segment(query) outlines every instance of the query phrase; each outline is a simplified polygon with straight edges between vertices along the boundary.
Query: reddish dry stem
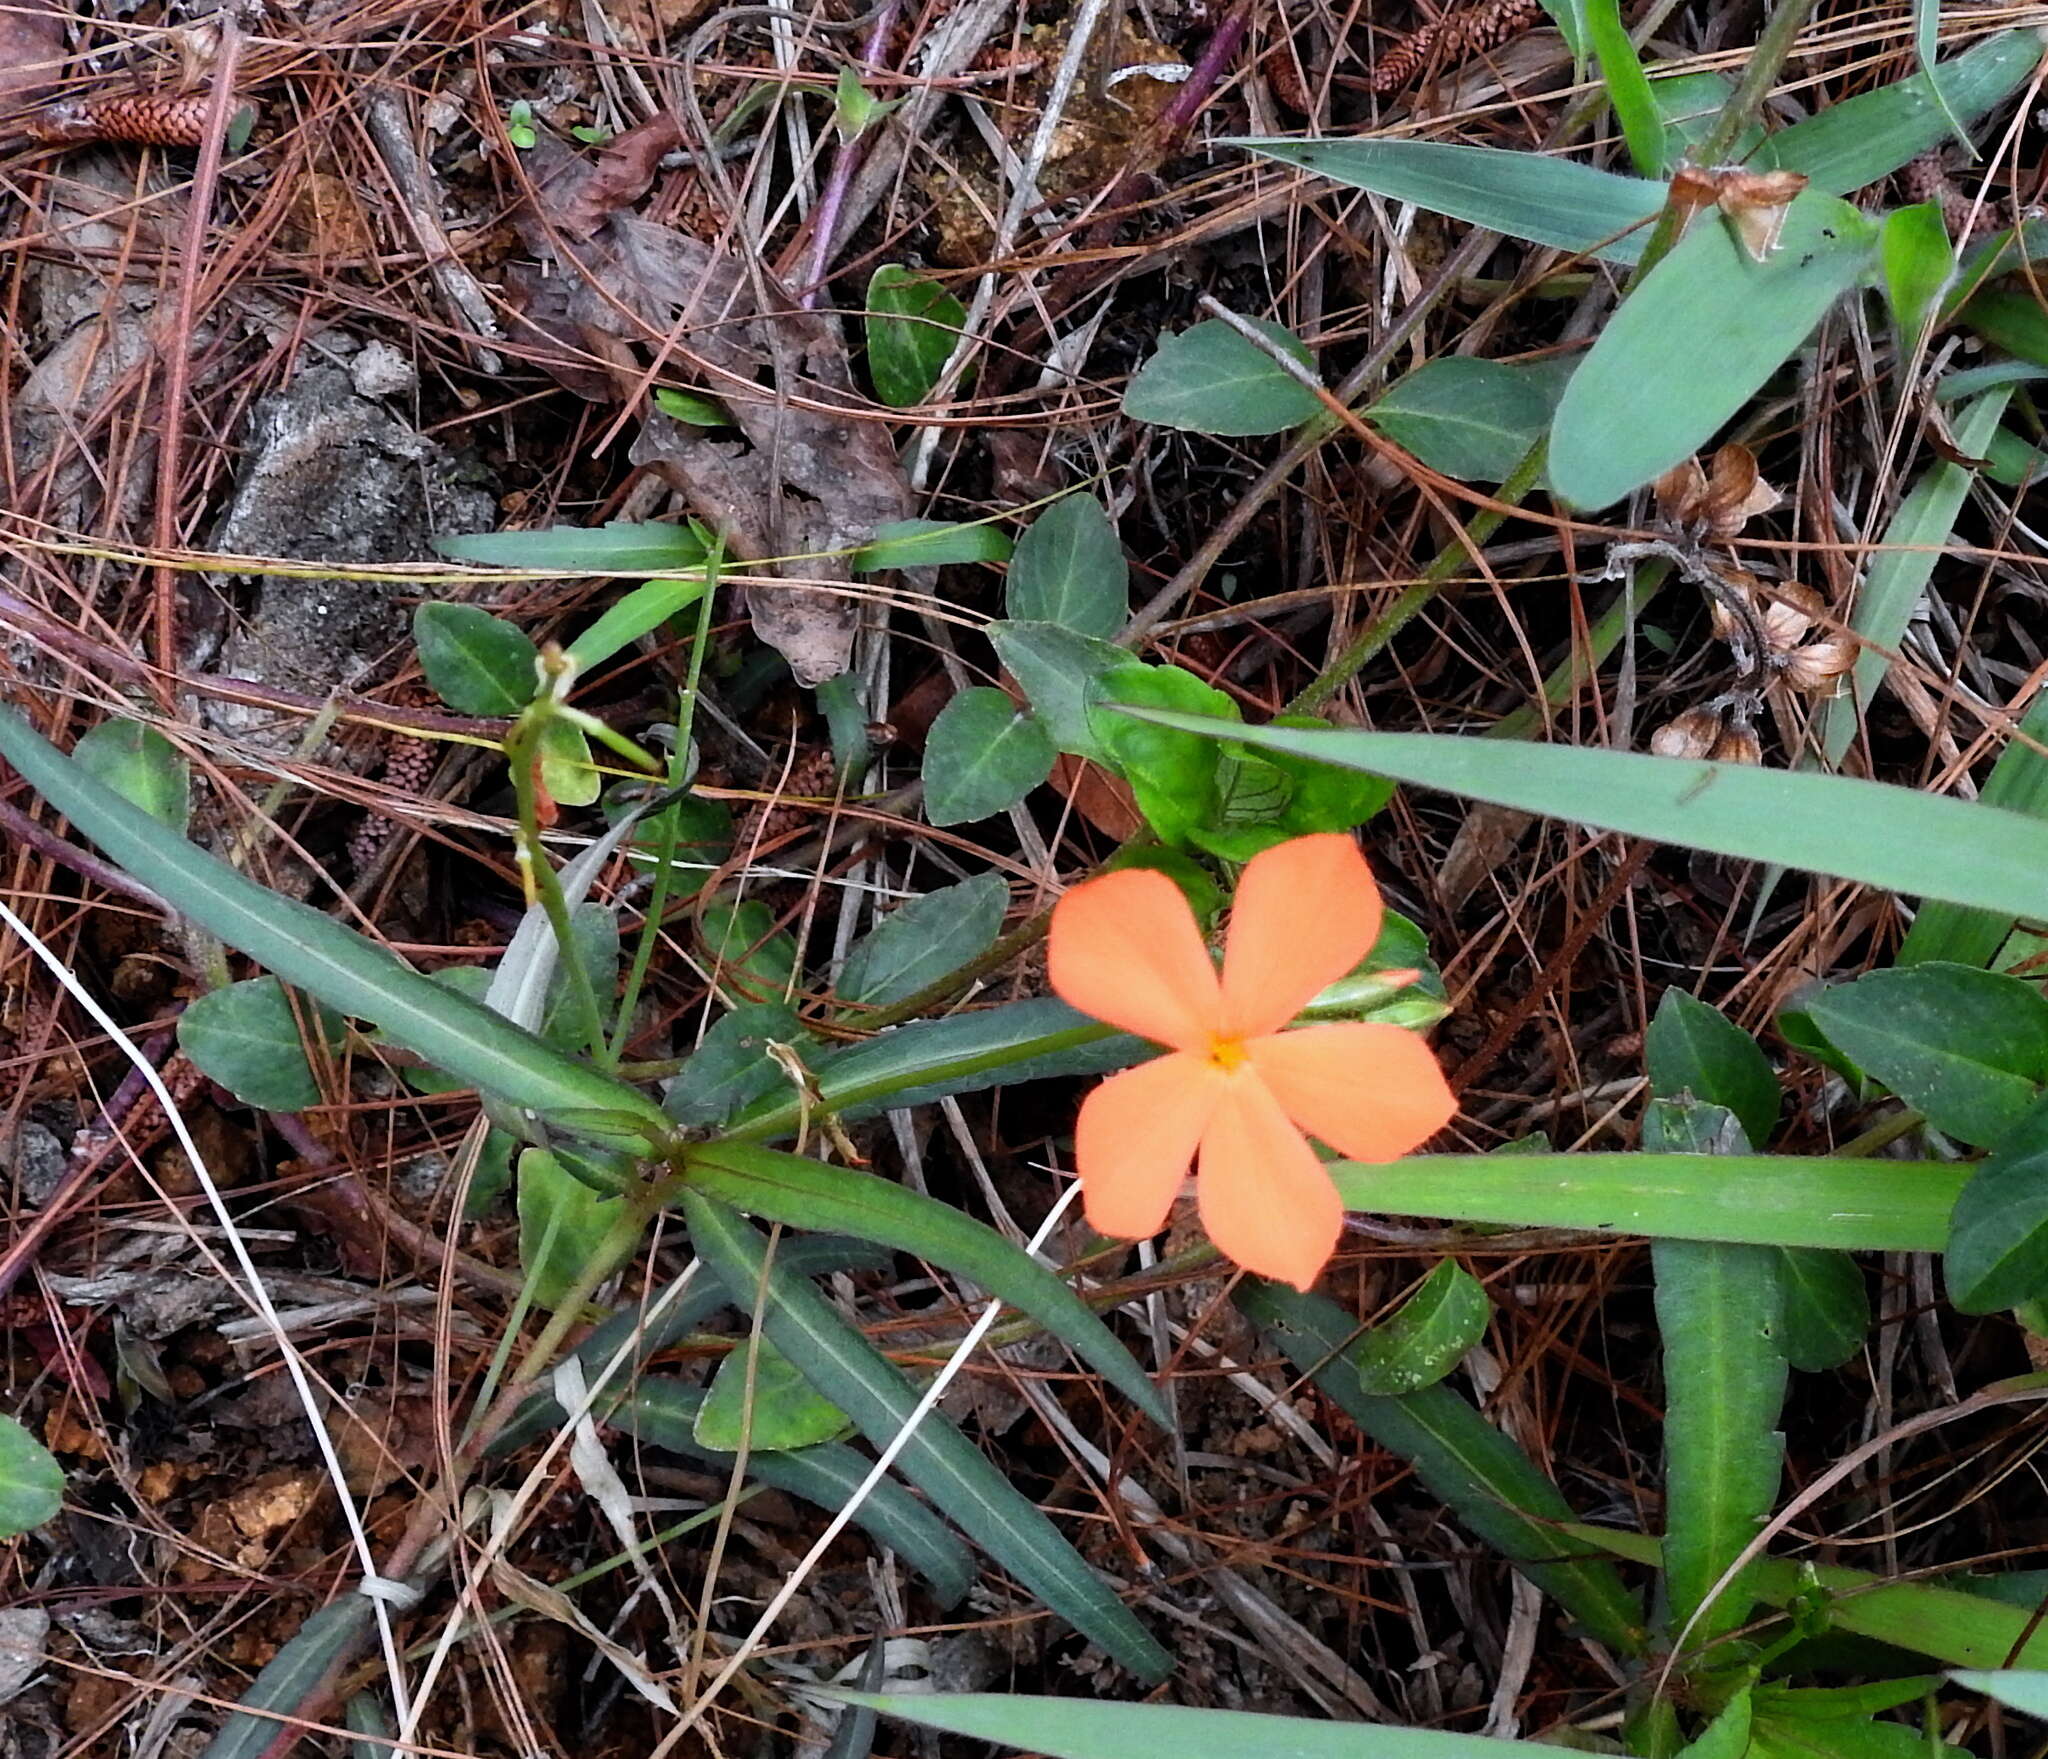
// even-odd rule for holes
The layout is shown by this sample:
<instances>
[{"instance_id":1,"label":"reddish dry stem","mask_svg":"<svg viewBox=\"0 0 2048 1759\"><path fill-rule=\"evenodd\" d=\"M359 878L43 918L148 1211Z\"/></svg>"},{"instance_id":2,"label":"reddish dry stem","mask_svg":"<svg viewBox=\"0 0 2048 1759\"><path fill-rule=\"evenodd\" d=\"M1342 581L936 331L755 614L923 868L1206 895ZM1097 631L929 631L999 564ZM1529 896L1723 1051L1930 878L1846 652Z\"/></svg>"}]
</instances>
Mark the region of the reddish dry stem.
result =
<instances>
[{"instance_id":1,"label":"reddish dry stem","mask_svg":"<svg viewBox=\"0 0 2048 1759\"><path fill-rule=\"evenodd\" d=\"M1402 37L1376 63L1369 82L1372 92L1389 93L1406 85L1432 61L1448 66L1503 44L1539 22L1544 15L1540 0L1484 0L1479 4L1456 9Z\"/></svg>"}]
</instances>

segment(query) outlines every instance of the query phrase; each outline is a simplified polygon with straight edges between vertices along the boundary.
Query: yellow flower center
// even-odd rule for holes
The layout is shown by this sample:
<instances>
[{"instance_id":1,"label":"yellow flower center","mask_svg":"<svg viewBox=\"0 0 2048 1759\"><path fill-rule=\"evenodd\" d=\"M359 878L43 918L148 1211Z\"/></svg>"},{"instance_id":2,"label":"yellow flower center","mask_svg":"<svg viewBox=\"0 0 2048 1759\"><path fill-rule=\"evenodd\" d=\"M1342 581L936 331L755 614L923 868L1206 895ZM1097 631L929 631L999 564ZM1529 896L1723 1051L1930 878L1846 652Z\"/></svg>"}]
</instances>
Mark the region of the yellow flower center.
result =
<instances>
[{"instance_id":1,"label":"yellow flower center","mask_svg":"<svg viewBox=\"0 0 2048 1759\"><path fill-rule=\"evenodd\" d=\"M1226 1072L1234 1072L1247 1061L1248 1055L1243 1042L1214 1036L1211 1040L1208 1052L1208 1060L1217 1068Z\"/></svg>"}]
</instances>

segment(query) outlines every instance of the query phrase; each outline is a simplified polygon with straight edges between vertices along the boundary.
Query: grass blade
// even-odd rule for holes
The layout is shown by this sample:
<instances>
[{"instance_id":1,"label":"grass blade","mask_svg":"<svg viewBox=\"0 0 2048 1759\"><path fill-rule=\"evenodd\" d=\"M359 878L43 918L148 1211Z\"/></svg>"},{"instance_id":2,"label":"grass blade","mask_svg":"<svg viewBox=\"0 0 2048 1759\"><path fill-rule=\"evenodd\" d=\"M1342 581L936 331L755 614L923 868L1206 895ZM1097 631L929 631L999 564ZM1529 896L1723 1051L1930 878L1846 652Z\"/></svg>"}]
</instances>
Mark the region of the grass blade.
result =
<instances>
[{"instance_id":1,"label":"grass blade","mask_svg":"<svg viewBox=\"0 0 2048 1759\"><path fill-rule=\"evenodd\" d=\"M1940 1251L1947 1240L1949 1216L1970 1169L1931 1163L1794 1157L1627 1153L1419 1156L1381 1166L1338 1161L1329 1166L1347 1208L1376 1213L1432 1217L1522 1227L1557 1227L1654 1237L1859 1250Z\"/></svg>"},{"instance_id":2,"label":"grass blade","mask_svg":"<svg viewBox=\"0 0 2048 1759\"><path fill-rule=\"evenodd\" d=\"M1125 710L1165 724L1599 828L1751 860L1771 862L1897 891L2025 916L2048 915L2048 825L2011 811L1859 779L1563 746L1532 747L1466 736L1262 728L1153 710Z\"/></svg>"},{"instance_id":3,"label":"grass blade","mask_svg":"<svg viewBox=\"0 0 2048 1759\"><path fill-rule=\"evenodd\" d=\"M879 1177L742 1142L714 1142L691 1149L686 1174L689 1185L745 1213L797 1227L846 1234L912 1254L962 1276L1036 1320L1098 1371L1164 1428L1172 1421L1159 1392L1127 1350L1067 1284L989 1227L951 1207Z\"/></svg>"},{"instance_id":4,"label":"grass blade","mask_svg":"<svg viewBox=\"0 0 2048 1759\"><path fill-rule=\"evenodd\" d=\"M1366 1335L1348 1315L1327 1300L1247 1279L1235 1295L1238 1304L1367 1435L1411 1464L1422 1481L1472 1530L1563 1606L1599 1640L1624 1653L1640 1652L1646 1640L1640 1603L1592 1546L1558 1530L1574 1518L1562 1495L1513 1442L1443 1383L1397 1398L1367 1394L1360 1380L1359 1340Z\"/></svg>"},{"instance_id":5,"label":"grass blade","mask_svg":"<svg viewBox=\"0 0 2048 1759\"><path fill-rule=\"evenodd\" d=\"M428 979L318 910L270 891L179 836L84 772L38 735L16 711L0 709L0 750L22 778L128 872L149 885L210 932L342 1013L368 1020L394 1040L454 1076L539 1115L574 1124L576 1114L609 1114L606 1133L621 1125L661 1143L672 1129L657 1105L632 1086L560 1054L482 1005Z\"/></svg>"},{"instance_id":6,"label":"grass blade","mask_svg":"<svg viewBox=\"0 0 2048 1759\"><path fill-rule=\"evenodd\" d=\"M898 1457L899 1467L938 1507L1035 1596L1132 1672L1155 1682L1168 1674L1172 1662L1107 1584L1036 1507L942 1415L929 1414ZM686 1190L681 1200L694 1245L737 1302L750 1304L764 1274L770 1285L761 1323L771 1342L878 1447L892 1441L917 1403L916 1389L810 1283L769 1262L760 1235L731 1209L705 1194Z\"/></svg>"},{"instance_id":7,"label":"grass blade","mask_svg":"<svg viewBox=\"0 0 2048 1759\"><path fill-rule=\"evenodd\" d=\"M1665 1571L1673 1639L1701 1648L1746 1623L1755 1592L1747 1569L1708 1605L1705 1596L1760 1530L1776 1499L1783 1462L1783 1440L1777 1429L1787 1381L1787 1366L1770 1336L1779 1304L1773 1253L1753 1246L1661 1240L1652 1243L1656 1308L1663 1347L1666 1394L1665 1445L1666 1497ZM1700 1157L1710 1167L1727 1157Z\"/></svg>"}]
</instances>

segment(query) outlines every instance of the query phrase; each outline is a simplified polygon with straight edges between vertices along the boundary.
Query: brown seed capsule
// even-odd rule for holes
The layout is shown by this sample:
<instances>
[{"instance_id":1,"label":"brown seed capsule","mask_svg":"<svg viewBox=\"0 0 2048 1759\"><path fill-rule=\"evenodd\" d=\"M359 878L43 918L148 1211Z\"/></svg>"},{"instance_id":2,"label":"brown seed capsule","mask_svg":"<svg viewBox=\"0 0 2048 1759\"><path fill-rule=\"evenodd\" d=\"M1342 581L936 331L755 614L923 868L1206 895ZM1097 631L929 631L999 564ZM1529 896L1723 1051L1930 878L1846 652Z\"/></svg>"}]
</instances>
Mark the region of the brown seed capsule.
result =
<instances>
[{"instance_id":1,"label":"brown seed capsule","mask_svg":"<svg viewBox=\"0 0 2048 1759\"><path fill-rule=\"evenodd\" d=\"M1732 442L1716 450L1707 473L1707 485L1700 512L1711 535L1724 542L1738 536L1751 518L1775 508L1782 498L1776 489L1761 480L1755 456L1746 446Z\"/></svg>"},{"instance_id":2,"label":"brown seed capsule","mask_svg":"<svg viewBox=\"0 0 2048 1759\"><path fill-rule=\"evenodd\" d=\"M1719 205L1746 252L1756 261L1763 262L1777 247L1791 202L1809 182L1805 174L1789 171L1748 172L1734 168L1719 172Z\"/></svg>"},{"instance_id":3,"label":"brown seed capsule","mask_svg":"<svg viewBox=\"0 0 2048 1759\"><path fill-rule=\"evenodd\" d=\"M1663 517L1671 524L1681 529L1691 526L1700 518L1707 491L1707 475L1696 457L1688 457L1658 478L1653 491L1656 504Z\"/></svg>"},{"instance_id":4,"label":"brown seed capsule","mask_svg":"<svg viewBox=\"0 0 2048 1759\"><path fill-rule=\"evenodd\" d=\"M1844 636L1829 636L1797 647L1784 657L1783 668L1786 678L1797 688L1811 692L1833 692L1856 661L1856 644Z\"/></svg>"},{"instance_id":5,"label":"brown seed capsule","mask_svg":"<svg viewBox=\"0 0 2048 1759\"><path fill-rule=\"evenodd\" d=\"M1695 707L1682 713L1652 733L1649 743L1651 752L1662 757L1689 759L1699 759L1711 756L1724 730L1720 712L1703 707Z\"/></svg>"},{"instance_id":6,"label":"brown seed capsule","mask_svg":"<svg viewBox=\"0 0 2048 1759\"><path fill-rule=\"evenodd\" d=\"M1760 765L1762 756L1761 741L1754 729L1746 724L1732 724L1723 731L1709 755L1716 761L1749 765Z\"/></svg>"},{"instance_id":7,"label":"brown seed capsule","mask_svg":"<svg viewBox=\"0 0 2048 1759\"><path fill-rule=\"evenodd\" d=\"M1825 605L1819 593L1799 583L1784 583L1775 587L1763 604L1759 619L1768 645L1774 654L1784 654L1797 646L1824 615Z\"/></svg>"}]
</instances>

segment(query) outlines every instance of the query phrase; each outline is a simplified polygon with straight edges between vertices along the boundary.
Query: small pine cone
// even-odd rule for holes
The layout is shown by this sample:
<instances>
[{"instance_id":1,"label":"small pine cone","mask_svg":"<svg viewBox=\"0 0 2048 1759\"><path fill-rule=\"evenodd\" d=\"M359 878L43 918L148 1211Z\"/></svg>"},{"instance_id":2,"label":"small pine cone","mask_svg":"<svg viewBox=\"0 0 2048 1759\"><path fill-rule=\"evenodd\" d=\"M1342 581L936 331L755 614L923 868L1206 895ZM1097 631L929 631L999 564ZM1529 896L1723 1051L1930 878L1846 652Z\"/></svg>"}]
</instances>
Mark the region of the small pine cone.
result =
<instances>
[{"instance_id":1,"label":"small pine cone","mask_svg":"<svg viewBox=\"0 0 2048 1759\"><path fill-rule=\"evenodd\" d=\"M179 97L167 94L132 93L92 99L67 99L50 103L26 119L22 128L33 140L53 144L117 141L173 147L198 147L203 141L211 100L206 94Z\"/></svg>"},{"instance_id":2,"label":"small pine cone","mask_svg":"<svg viewBox=\"0 0 2048 1759\"><path fill-rule=\"evenodd\" d=\"M1391 93L1410 83L1432 61L1451 67L1470 57L1498 47L1535 25L1545 16L1539 0L1480 0L1479 4L1452 10L1399 40L1376 62L1368 83L1374 93Z\"/></svg>"}]
</instances>

